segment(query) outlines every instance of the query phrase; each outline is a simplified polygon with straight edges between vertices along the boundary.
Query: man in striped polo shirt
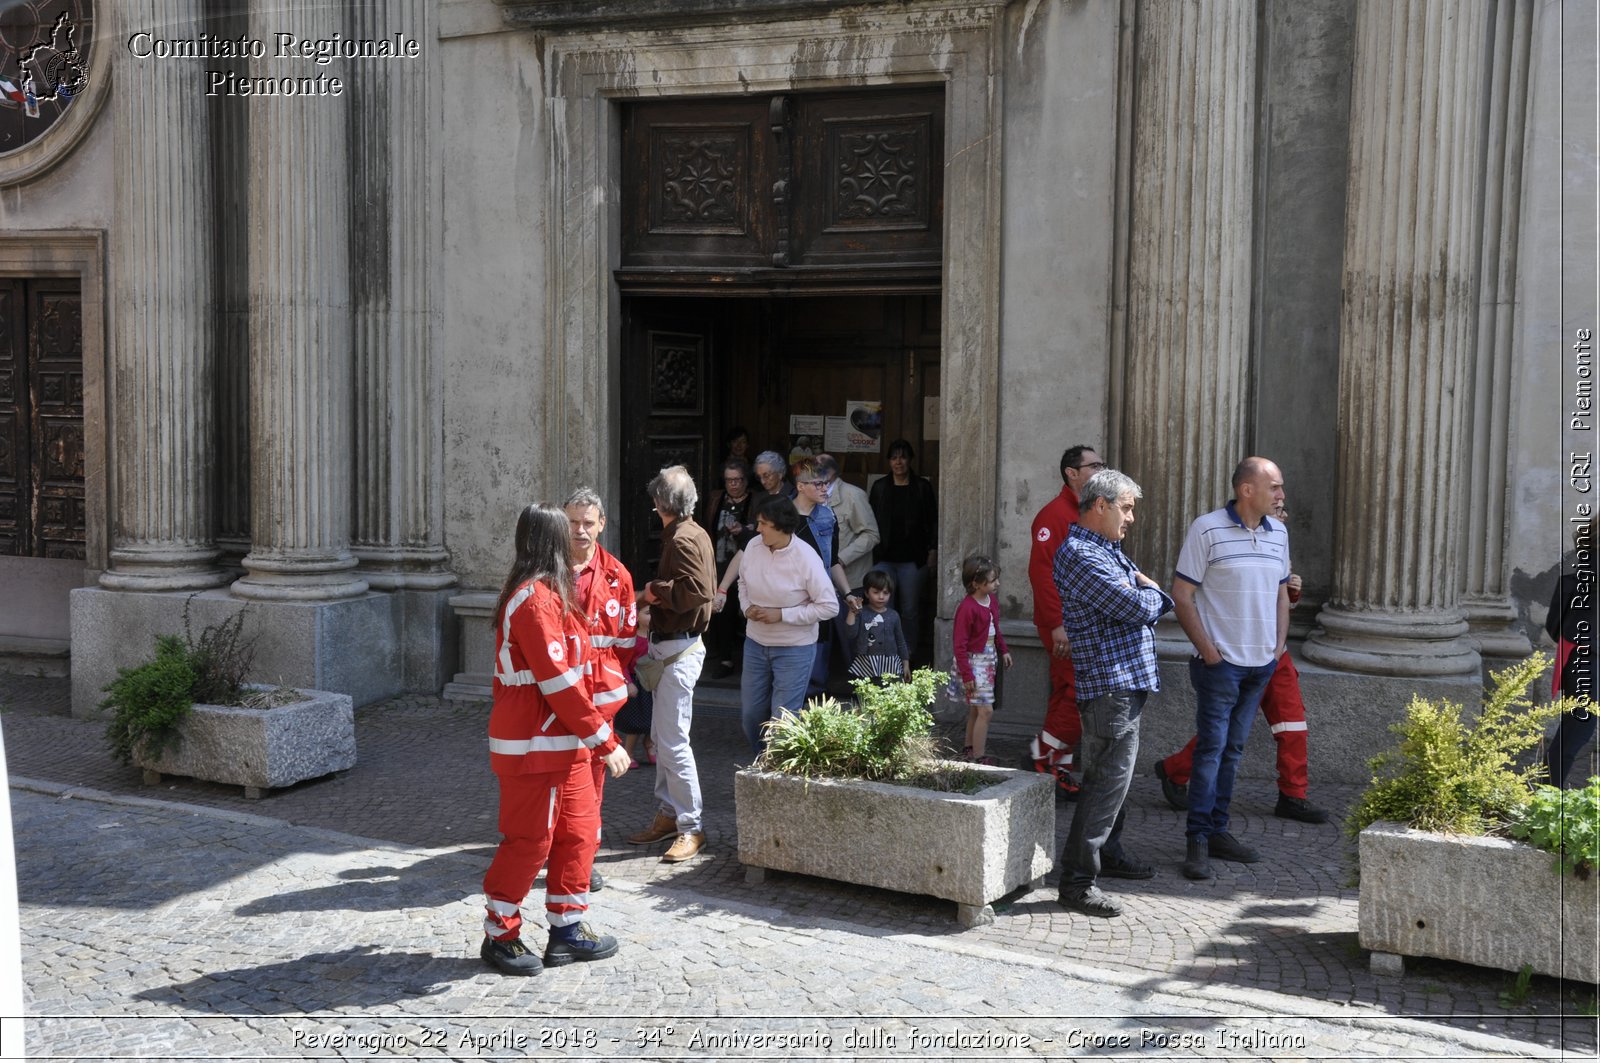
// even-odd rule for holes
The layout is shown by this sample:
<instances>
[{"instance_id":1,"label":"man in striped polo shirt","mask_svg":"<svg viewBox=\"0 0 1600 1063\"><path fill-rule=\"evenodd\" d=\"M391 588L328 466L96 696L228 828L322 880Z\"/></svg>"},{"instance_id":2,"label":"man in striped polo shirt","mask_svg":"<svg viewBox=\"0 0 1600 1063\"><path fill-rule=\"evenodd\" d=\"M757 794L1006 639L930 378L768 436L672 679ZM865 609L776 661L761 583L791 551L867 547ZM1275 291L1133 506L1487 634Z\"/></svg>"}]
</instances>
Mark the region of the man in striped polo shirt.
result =
<instances>
[{"instance_id":1,"label":"man in striped polo shirt","mask_svg":"<svg viewBox=\"0 0 1600 1063\"><path fill-rule=\"evenodd\" d=\"M1172 588L1175 615L1197 652L1188 665L1196 697L1196 745L1189 785L1185 876L1198 880L1213 878L1209 858L1248 863L1258 860L1258 854L1228 834L1228 813L1237 768L1260 699L1286 646L1289 612L1289 542L1285 525L1269 516L1283 501L1283 477L1276 463L1261 457L1247 457L1236 467L1232 482L1235 498L1222 508L1203 515L1191 524L1180 552Z\"/></svg>"}]
</instances>

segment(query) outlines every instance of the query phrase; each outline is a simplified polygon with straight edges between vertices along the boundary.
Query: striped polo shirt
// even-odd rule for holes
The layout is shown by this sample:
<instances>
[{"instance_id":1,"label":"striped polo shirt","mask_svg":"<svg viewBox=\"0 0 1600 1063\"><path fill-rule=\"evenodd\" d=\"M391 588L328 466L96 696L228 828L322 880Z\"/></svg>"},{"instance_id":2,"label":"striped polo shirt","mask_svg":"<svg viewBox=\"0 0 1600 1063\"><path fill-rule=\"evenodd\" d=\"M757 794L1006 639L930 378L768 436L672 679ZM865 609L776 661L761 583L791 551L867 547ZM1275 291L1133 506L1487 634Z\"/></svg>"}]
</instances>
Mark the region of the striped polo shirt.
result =
<instances>
[{"instance_id":1,"label":"striped polo shirt","mask_svg":"<svg viewBox=\"0 0 1600 1063\"><path fill-rule=\"evenodd\" d=\"M1226 506L1199 517L1190 525L1178 558L1176 577L1196 586L1195 601L1202 626L1225 660L1235 665L1258 667L1274 661L1278 636L1277 613L1279 586L1290 578L1290 554L1287 530L1282 523L1264 516L1256 530L1245 527L1231 500Z\"/></svg>"}]
</instances>

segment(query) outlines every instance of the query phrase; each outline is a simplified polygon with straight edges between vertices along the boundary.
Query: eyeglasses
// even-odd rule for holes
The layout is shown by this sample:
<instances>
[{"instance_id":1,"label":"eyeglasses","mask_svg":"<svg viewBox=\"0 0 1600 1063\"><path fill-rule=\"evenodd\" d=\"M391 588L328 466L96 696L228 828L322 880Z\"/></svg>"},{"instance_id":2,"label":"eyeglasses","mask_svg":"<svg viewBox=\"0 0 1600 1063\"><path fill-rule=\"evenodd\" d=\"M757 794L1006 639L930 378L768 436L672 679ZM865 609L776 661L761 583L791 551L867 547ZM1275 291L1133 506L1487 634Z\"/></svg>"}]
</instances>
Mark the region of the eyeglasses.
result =
<instances>
[{"instance_id":1,"label":"eyeglasses","mask_svg":"<svg viewBox=\"0 0 1600 1063\"><path fill-rule=\"evenodd\" d=\"M1076 470L1088 469L1097 471L1106 469L1108 467L1106 463L1102 462L1096 462L1092 463L1087 463L1074 466L1069 466L1069 468Z\"/></svg>"},{"instance_id":2,"label":"eyeglasses","mask_svg":"<svg viewBox=\"0 0 1600 1063\"><path fill-rule=\"evenodd\" d=\"M745 478L741 476L729 476L724 478L724 482L727 484L737 484L745 482Z\"/></svg>"}]
</instances>

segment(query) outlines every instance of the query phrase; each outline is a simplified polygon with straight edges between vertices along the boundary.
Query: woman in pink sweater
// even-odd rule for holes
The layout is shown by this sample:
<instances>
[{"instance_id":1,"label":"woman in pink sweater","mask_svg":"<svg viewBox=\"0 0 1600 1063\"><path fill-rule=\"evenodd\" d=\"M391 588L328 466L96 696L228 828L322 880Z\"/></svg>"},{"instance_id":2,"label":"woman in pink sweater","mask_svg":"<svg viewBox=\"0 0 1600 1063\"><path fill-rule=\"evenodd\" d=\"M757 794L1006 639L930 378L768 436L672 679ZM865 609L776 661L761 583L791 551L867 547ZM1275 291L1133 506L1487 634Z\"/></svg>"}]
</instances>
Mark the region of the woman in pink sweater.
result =
<instances>
[{"instance_id":1,"label":"woman in pink sweater","mask_svg":"<svg viewBox=\"0 0 1600 1063\"><path fill-rule=\"evenodd\" d=\"M757 535L744 549L738 571L739 596L747 620L744 663L741 682L742 723L752 750L759 754L765 747L763 728L767 721L802 707L814 656L820 622L838 614L838 599L824 564L815 550L795 536L802 520L793 502L779 496L768 500L759 507L756 523Z\"/></svg>"}]
</instances>

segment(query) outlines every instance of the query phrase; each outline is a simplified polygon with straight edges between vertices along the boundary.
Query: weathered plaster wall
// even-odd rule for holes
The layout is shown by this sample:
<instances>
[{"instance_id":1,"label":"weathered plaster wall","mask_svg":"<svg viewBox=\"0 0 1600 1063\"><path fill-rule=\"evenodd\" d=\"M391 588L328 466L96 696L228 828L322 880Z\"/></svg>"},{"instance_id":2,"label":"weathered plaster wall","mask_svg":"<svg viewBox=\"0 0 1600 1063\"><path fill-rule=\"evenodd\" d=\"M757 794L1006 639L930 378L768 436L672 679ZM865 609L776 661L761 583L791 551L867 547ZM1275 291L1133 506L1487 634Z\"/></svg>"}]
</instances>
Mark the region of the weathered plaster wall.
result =
<instances>
[{"instance_id":1,"label":"weathered plaster wall","mask_svg":"<svg viewBox=\"0 0 1600 1063\"><path fill-rule=\"evenodd\" d=\"M1271 0L1265 5L1260 40L1256 215L1255 317L1252 346L1256 386L1252 450L1275 459L1284 473L1296 570L1305 578L1307 602L1296 615L1308 619L1327 594L1332 576L1339 363L1339 319L1343 248L1354 0Z\"/></svg>"},{"instance_id":2,"label":"weathered plaster wall","mask_svg":"<svg viewBox=\"0 0 1600 1063\"><path fill-rule=\"evenodd\" d=\"M544 210L549 151L546 135L544 72L532 33L499 32L499 7L487 3L454 5L441 12L445 107L443 145L445 155L441 357L445 365L445 532L453 566L464 587L497 587L511 559L509 543L519 509L560 489L539 454L545 344L546 243Z\"/></svg>"},{"instance_id":3,"label":"weathered plaster wall","mask_svg":"<svg viewBox=\"0 0 1600 1063\"><path fill-rule=\"evenodd\" d=\"M1117 110L1118 2L1103 0L1071 4L1037 0L1009 9L1005 69L1001 309L999 486L996 540L1005 577L1001 588L1003 616L1028 620L1033 612L1027 576L1031 521L1039 508L1061 490L1058 461L1064 448L1080 442L1107 449ZM944 559L945 579L960 566L956 558Z\"/></svg>"},{"instance_id":4,"label":"weathered plaster wall","mask_svg":"<svg viewBox=\"0 0 1600 1063\"><path fill-rule=\"evenodd\" d=\"M1536 645L1562 553L1571 549L1569 516L1581 500L1600 505L1600 494L1594 487L1582 494L1569 483L1568 454L1597 451L1597 431L1574 432L1569 429L1576 372L1574 341L1580 327L1596 332L1600 310L1596 303L1597 150L1596 135L1596 8L1585 0L1542 2L1535 31L1532 96L1525 176L1516 355L1521 378L1513 417L1507 552L1513 598Z\"/></svg>"},{"instance_id":5,"label":"weathered plaster wall","mask_svg":"<svg viewBox=\"0 0 1600 1063\"><path fill-rule=\"evenodd\" d=\"M113 200L113 182L116 178L113 131L114 106L102 106L90 128L75 149L45 174L27 183L0 188L0 230L77 228L110 229ZM96 46L109 46L103 41Z\"/></svg>"}]
</instances>

